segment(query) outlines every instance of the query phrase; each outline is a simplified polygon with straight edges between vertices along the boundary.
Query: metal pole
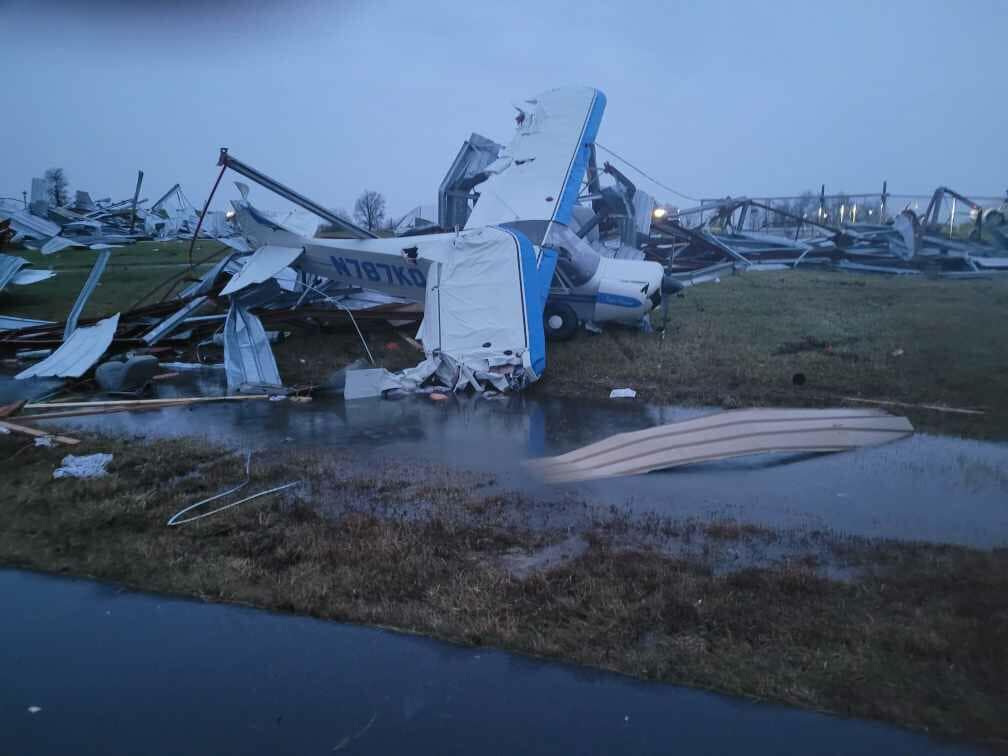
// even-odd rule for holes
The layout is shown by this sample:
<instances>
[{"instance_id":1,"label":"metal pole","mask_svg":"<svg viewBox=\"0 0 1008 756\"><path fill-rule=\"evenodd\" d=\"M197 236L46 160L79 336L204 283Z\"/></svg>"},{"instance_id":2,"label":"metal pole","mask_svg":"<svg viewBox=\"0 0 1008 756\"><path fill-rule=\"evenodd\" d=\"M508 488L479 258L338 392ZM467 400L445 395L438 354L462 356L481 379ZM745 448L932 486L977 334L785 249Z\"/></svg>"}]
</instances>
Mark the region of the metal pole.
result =
<instances>
[{"instance_id":1,"label":"metal pole","mask_svg":"<svg viewBox=\"0 0 1008 756\"><path fill-rule=\"evenodd\" d=\"M222 165L221 169L209 195L204 205L203 210L200 215L188 248L188 260L190 271L192 270L192 258L193 248L197 238L204 218L225 171L227 167Z\"/></svg>"},{"instance_id":2,"label":"metal pole","mask_svg":"<svg viewBox=\"0 0 1008 756\"><path fill-rule=\"evenodd\" d=\"M364 229L337 215L330 210L316 203L230 155L226 148L221 148L218 164L224 169L229 168L297 205L322 218L337 227L353 233L359 238L379 238L377 234Z\"/></svg>"},{"instance_id":3,"label":"metal pole","mask_svg":"<svg viewBox=\"0 0 1008 756\"><path fill-rule=\"evenodd\" d=\"M138 198L140 191L143 178L143 171L139 169L134 195L132 200L131 221L129 231L131 234L134 230L136 219L136 211Z\"/></svg>"}]
</instances>

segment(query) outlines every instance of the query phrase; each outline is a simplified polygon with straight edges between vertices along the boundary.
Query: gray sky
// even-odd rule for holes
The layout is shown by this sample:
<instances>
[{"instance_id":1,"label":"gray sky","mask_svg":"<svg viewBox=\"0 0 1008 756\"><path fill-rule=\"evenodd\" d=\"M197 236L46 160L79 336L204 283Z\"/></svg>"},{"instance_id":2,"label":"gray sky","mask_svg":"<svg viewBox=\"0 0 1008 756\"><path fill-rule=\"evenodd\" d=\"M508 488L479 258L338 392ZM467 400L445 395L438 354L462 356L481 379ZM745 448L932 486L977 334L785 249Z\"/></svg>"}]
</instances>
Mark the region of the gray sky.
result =
<instances>
[{"instance_id":1,"label":"gray sky","mask_svg":"<svg viewBox=\"0 0 1008 756\"><path fill-rule=\"evenodd\" d=\"M436 188L462 141L474 130L502 142L510 139L514 102L556 85L579 84L600 87L609 100L598 140L671 186L696 196L788 194L826 183L827 191L877 192L886 178L891 192L928 193L941 183L977 195L1002 195L1008 186L1008 75L1004 55L1008 3L998 0L966 2L683 2L496 2L181 2L141 8L135 2L29 2L0 0L0 71L4 71L3 161L0 195L16 196L49 166L64 166L73 187L120 199L131 195L137 167L146 171L143 195L153 199L178 180L192 201L203 202L214 177L219 146L324 204L348 209L365 186L385 193L392 215L436 200ZM686 204L642 179L638 184L663 200ZM264 207L279 206L261 190L252 194ZM237 196L229 180L219 198Z\"/></svg>"}]
</instances>

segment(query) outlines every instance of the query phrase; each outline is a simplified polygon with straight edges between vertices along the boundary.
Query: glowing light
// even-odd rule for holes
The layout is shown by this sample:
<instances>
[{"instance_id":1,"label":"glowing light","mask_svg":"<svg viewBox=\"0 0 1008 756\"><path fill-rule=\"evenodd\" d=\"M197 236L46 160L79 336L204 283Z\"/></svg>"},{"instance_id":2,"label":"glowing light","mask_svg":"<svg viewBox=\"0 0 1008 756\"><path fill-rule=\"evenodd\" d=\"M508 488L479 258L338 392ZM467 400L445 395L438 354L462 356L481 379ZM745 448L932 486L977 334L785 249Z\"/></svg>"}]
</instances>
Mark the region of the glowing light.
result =
<instances>
[{"instance_id":1,"label":"glowing light","mask_svg":"<svg viewBox=\"0 0 1008 756\"><path fill-rule=\"evenodd\" d=\"M234 209L230 209L225 212L225 219L228 221L232 221L236 216L236 212Z\"/></svg>"},{"instance_id":2,"label":"glowing light","mask_svg":"<svg viewBox=\"0 0 1008 756\"><path fill-rule=\"evenodd\" d=\"M653 212L653 217L660 220L666 216L667 212L664 208L660 207L656 207Z\"/></svg>"}]
</instances>

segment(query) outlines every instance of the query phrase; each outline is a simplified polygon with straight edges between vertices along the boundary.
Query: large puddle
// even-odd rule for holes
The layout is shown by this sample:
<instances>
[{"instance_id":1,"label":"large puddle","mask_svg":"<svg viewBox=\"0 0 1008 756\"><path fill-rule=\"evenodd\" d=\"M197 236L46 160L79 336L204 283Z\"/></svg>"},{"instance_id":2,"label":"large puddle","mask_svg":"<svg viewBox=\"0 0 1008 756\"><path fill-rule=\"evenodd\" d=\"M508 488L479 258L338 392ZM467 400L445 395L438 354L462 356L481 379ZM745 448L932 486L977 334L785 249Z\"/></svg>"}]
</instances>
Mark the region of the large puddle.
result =
<instances>
[{"instance_id":1,"label":"large puddle","mask_svg":"<svg viewBox=\"0 0 1008 756\"><path fill-rule=\"evenodd\" d=\"M123 413L62 420L66 426L145 437L187 434L238 447L261 449L282 446L341 446L359 451L361 466L378 466L383 455L402 455L495 474L500 485L558 499L568 498L674 518L732 518L786 528L829 529L849 534L991 546L1008 544L1008 444L923 434L880 447L830 455L776 455L705 464L641 476L547 487L529 475L521 463L528 458L561 453L619 432L636 430L712 411L648 405L632 401L584 402L501 395L490 398L467 396L436 402L422 396L396 400L319 400L305 404L265 401L232 402L139 413ZM197 395L221 391L219 372L191 374L171 387L166 381L158 389L165 395Z\"/></svg>"},{"instance_id":2,"label":"large puddle","mask_svg":"<svg viewBox=\"0 0 1008 756\"><path fill-rule=\"evenodd\" d=\"M37 755L226 753L311 754L351 753L470 754L598 753L899 754L968 754L982 751L876 723L851 720L725 697L482 649L465 648L380 630L124 591L112 585L0 570L5 619L0 626L0 753Z\"/></svg>"}]
</instances>

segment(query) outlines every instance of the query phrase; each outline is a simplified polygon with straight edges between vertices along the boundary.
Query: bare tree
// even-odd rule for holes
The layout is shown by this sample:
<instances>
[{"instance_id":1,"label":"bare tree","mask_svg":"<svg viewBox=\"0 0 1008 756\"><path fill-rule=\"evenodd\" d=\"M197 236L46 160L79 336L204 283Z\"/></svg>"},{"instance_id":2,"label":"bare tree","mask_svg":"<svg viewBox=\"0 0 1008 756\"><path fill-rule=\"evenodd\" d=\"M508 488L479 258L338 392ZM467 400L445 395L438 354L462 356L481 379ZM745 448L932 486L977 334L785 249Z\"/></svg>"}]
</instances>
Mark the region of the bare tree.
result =
<instances>
[{"instance_id":1,"label":"bare tree","mask_svg":"<svg viewBox=\"0 0 1008 756\"><path fill-rule=\"evenodd\" d=\"M44 177L48 184L49 188L49 197L53 204L57 206L62 206L69 202L68 183L64 170L61 168L50 168L44 172Z\"/></svg>"},{"instance_id":2,"label":"bare tree","mask_svg":"<svg viewBox=\"0 0 1008 756\"><path fill-rule=\"evenodd\" d=\"M358 223L367 228L369 232L380 228L385 217L385 199L381 193L371 190L365 190L356 200L354 208L354 216Z\"/></svg>"}]
</instances>

